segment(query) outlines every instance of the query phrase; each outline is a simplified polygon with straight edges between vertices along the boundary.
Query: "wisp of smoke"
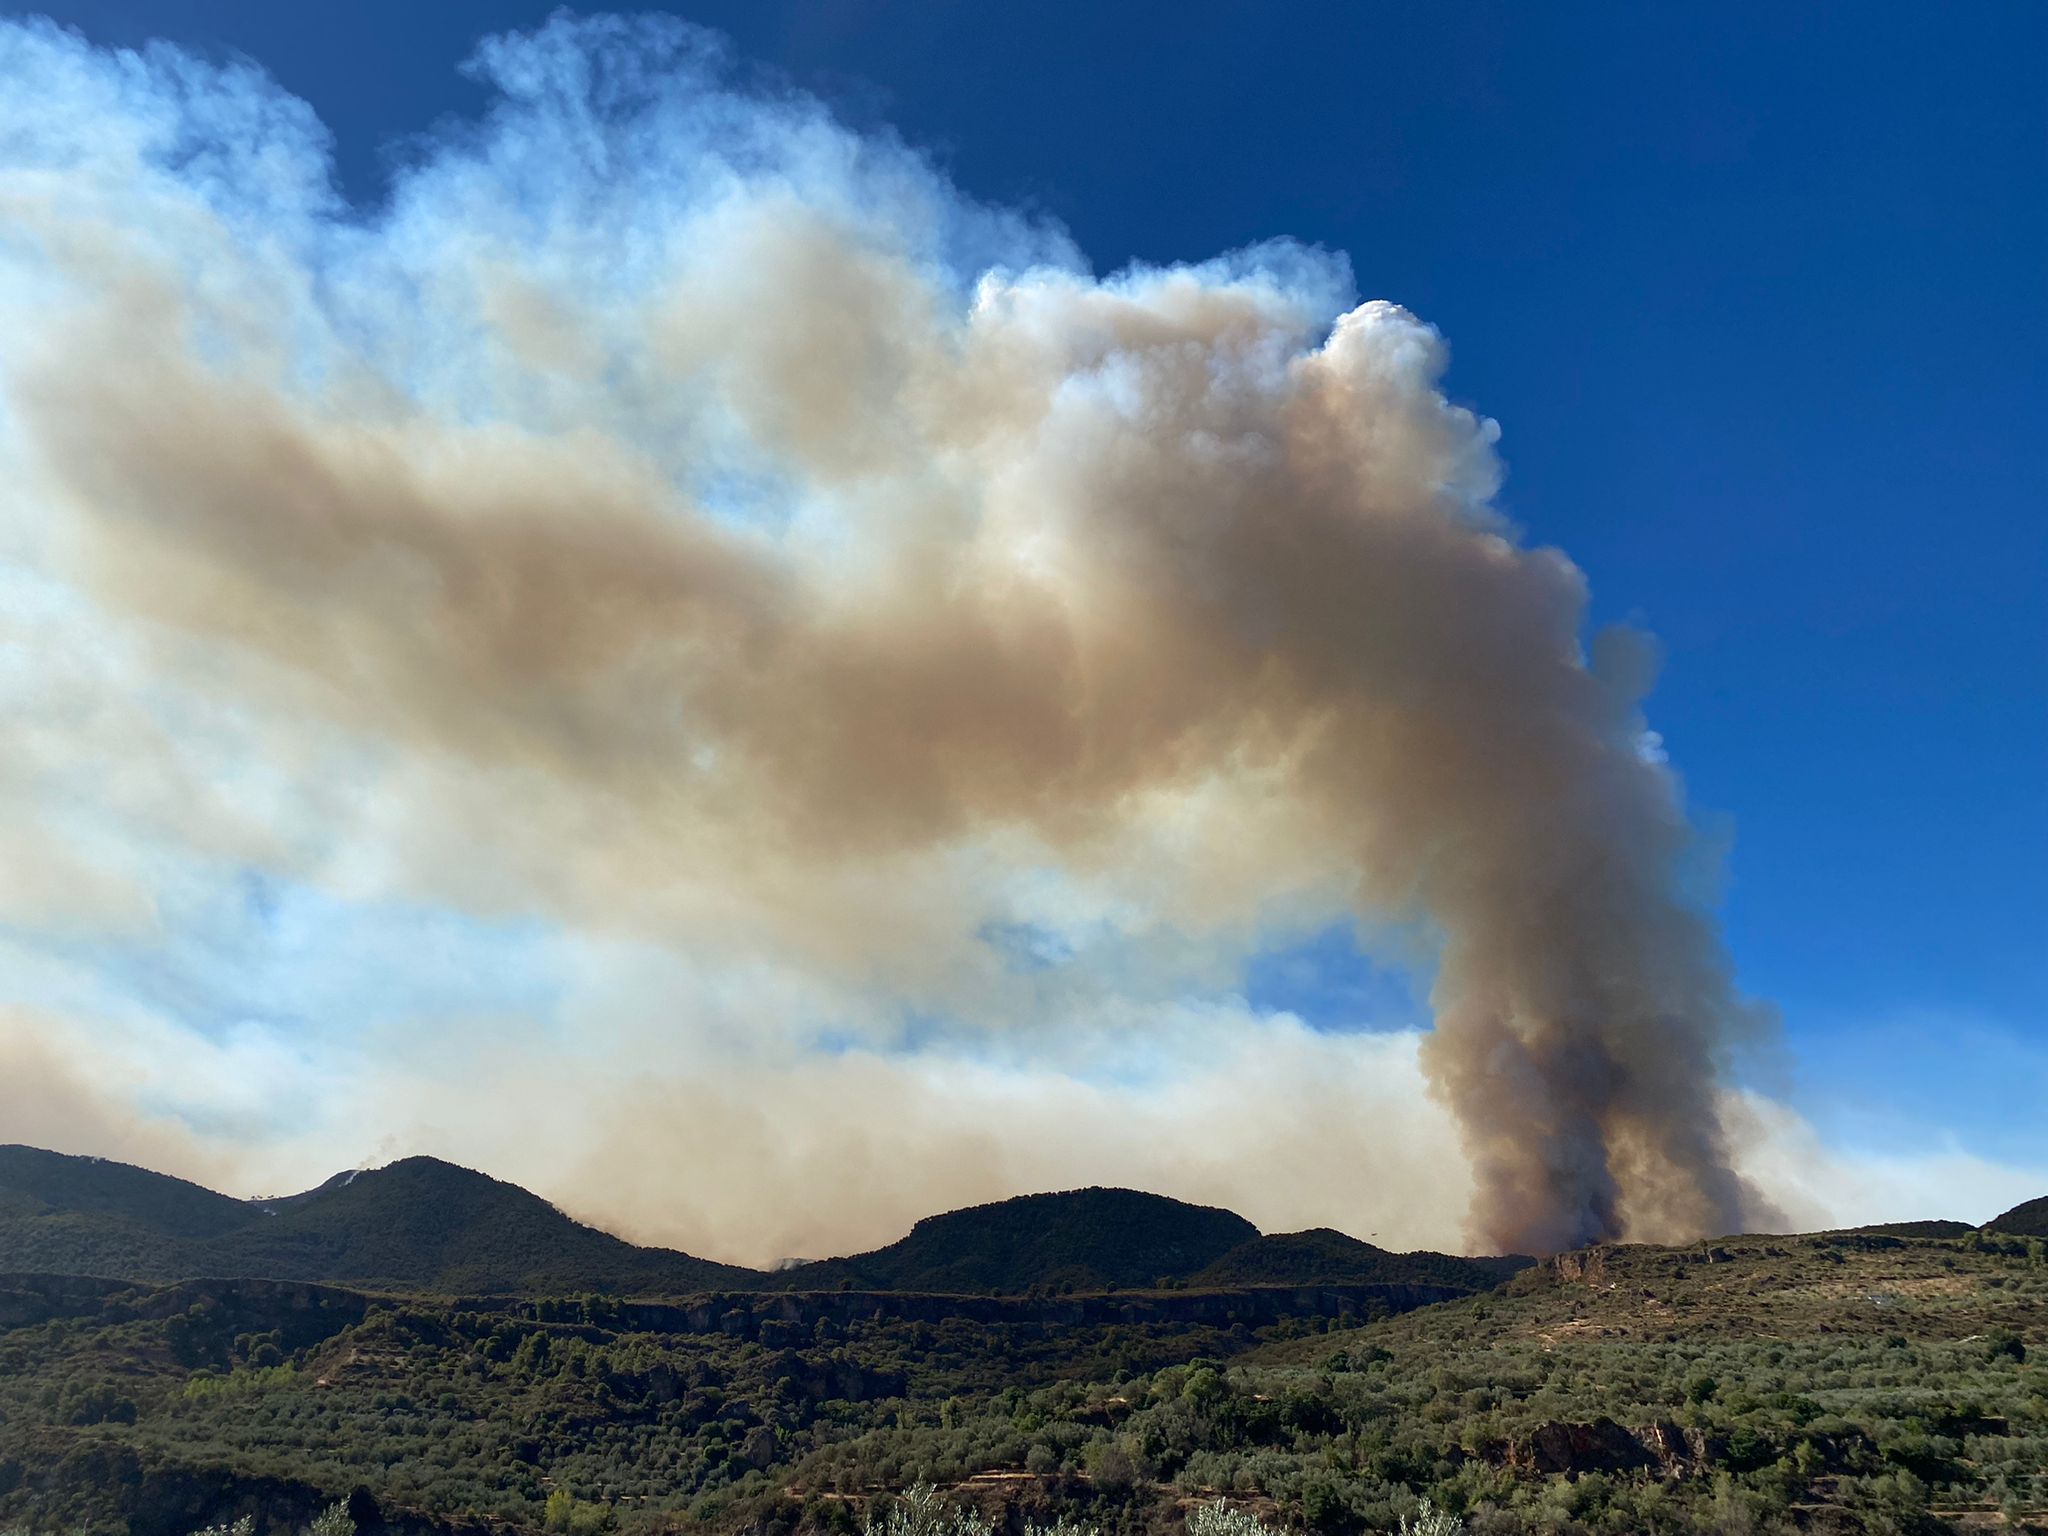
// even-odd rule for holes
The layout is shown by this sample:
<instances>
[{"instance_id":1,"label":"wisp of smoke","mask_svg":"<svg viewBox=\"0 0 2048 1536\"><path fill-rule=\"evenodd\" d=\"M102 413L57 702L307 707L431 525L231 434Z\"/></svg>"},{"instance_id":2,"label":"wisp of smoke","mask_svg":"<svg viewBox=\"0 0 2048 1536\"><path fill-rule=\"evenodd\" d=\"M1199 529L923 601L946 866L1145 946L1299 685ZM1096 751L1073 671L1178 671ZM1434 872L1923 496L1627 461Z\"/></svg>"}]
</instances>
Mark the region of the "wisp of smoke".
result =
<instances>
[{"instance_id":1,"label":"wisp of smoke","mask_svg":"<svg viewBox=\"0 0 2048 1536\"><path fill-rule=\"evenodd\" d=\"M414 145L385 205L366 214L336 198L319 124L256 73L166 51L105 55L47 24L0 28L0 405L13 547L113 611L154 624L271 712L433 767L406 826L383 840L406 879L474 907L552 910L785 955L913 1002L973 1013L975 986L958 956L991 919L978 861L1007 859L1112 886L1198 935L1290 901L1429 925L1442 939L1423 1069L1456 1118L1473 1168L1473 1236L1515 1251L1736 1230L1760 1211L1733 1169L1719 1101L1726 1054L1755 1023L1686 875L1694 849L1676 786L1639 713L1653 661L1640 635L1586 631L1584 578L1557 551L1523 546L1496 510L1495 424L1445 400L1438 334L1393 303L1354 304L1342 259L1280 243L1196 265L1092 275L1057 230L970 202L893 139L855 134L798 94L739 86L714 41L674 22L557 19L536 34L487 42L471 66L496 103L480 124Z\"/></svg>"}]
</instances>

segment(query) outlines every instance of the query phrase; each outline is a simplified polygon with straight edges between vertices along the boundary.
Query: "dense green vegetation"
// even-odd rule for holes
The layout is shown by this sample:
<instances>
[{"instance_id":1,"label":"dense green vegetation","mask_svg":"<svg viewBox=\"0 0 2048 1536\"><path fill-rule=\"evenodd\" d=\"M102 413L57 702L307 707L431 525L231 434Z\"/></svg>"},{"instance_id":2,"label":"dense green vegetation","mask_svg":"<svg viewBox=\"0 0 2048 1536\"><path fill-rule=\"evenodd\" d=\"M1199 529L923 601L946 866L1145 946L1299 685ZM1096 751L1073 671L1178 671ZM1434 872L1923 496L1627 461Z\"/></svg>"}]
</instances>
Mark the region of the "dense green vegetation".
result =
<instances>
[{"instance_id":1,"label":"dense green vegetation","mask_svg":"<svg viewBox=\"0 0 2048 1536\"><path fill-rule=\"evenodd\" d=\"M120 1224L172 1238L203 1238L221 1235L247 1223L252 1215L248 1204L183 1180L106 1159L71 1156L20 1145L0 1145L0 1217L12 1220L59 1213Z\"/></svg>"},{"instance_id":2,"label":"dense green vegetation","mask_svg":"<svg viewBox=\"0 0 2048 1536\"><path fill-rule=\"evenodd\" d=\"M1269 1523L1336 1535L1394 1530L1428 1498L1474 1533L1930 1533L1960 1525L2048 1528L2048 1242L2011 1236L1910 1237L1864 1232L1734 1240L1689 1249L1605 1248L1522 1271L1497 1290L1347 1326L1316 1288L1212 1297L1185 1289L998 1300L832 1292L648 1304L595 1295L510 1302L432 1302L299 1285L128 1286L15 1282L0 1336L0 1526L177 1536L246 1514L286 1532L344 1496L365 1531L852 1532L920 1479L1011 1527L1071 1516L1114 1536L1178 1531L1191 1509L1220 1497Z\"/></svg>"}]
</instances>

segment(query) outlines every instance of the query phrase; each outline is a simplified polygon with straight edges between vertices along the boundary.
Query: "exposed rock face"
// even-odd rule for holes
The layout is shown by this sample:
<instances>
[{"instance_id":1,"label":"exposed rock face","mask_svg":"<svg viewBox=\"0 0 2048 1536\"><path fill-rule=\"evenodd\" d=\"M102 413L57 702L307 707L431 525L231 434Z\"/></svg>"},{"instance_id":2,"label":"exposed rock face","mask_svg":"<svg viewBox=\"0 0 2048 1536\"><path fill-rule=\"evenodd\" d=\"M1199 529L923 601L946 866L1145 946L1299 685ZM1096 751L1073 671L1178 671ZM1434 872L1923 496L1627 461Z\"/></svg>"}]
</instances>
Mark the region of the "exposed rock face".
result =
<instances>
[{"instance_id":1,"label":"exposed rock face","mask_svg":"<svg viewBox=\"0 0 2048 1536\"><path fill-rule=\"evenodd\" d=\"M1666 1476L1700 1475L1709 1469L1723 1448L1719 1439L1695 1428L1685 1428L1668 1421L1661 1421L1640 1432L1638 1438Z\"/></svg>"},{"instance_id":2,"label":"exposed rock face","mask_svg":"<svg viewBox=\"0 0 2048 1536\"><path fill-rule=\"evenodd\" d=\"M778 1450L778 1439L774 1429L767 1425L757 1425L747 1433L741 1448L741 1457L755 1468L764 1470L774 1464Z\"/></svg>"},{"instance_id":3,"label":"exposed rock face","mask_svg":"<svg viewBox=\"0 0 2048 1536\"><path fill-rule=\"evenodd\" d=\"M1527 1435L1507 1442L1506 1464L1513 1470L1541 1475L1626 1471L1652 1465L1654 1457L1633 1434L1609 1418L1603 1417L1588 1424L1573 1424L1554 1421L1539 1426Z\"/></svg>"},{"instance_id":4,"label":"exposed rock face","mask_svg":"<svg viewBox=\"0 0 2048 1536\"><path fill-rule=\"evenodd\" d=\"M1607 1284L1606 1261L1606 1250L1600 1246L1573 1252L1557 1254L1552 1262L1560 1278L1567 1282L1595 1286Z\"/></svg>"},{"instance_id":5,"label":"exposed rock face","mask_svg":"<svg viewBox=\"0 0 2048 1536\"><path fill-rule=\"evenodd\" d=\"M1525 1435L1501 1443L1491 1457L1513 1471L1536 1476L1564 1475L1572 1478L1590 1472L1652 1470L1671 1478L1701 1476L1711 1470L1726 1449L1724 1443L1700 1430L1664 1421L1633 1431L1604 1416L1589 1423L1548 1422Z\"/></svg>"}]
</instances>

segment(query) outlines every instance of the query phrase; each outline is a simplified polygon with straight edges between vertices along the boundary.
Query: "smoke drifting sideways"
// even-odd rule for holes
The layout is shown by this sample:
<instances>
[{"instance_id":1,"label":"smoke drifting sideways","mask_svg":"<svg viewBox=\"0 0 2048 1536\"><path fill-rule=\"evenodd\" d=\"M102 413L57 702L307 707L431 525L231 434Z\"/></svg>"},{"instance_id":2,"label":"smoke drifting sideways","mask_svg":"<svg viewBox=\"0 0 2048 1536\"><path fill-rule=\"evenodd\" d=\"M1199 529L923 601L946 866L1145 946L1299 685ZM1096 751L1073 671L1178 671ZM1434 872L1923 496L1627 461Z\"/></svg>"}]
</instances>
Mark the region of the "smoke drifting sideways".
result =
<instances>
[{"instance_id":1,"label":"smoke drifting sideways","mask_svg":"<svg viewBox=\"0 0 2048 1536\"><path fill-rule=\"evenodd\" d=\"M330 844L237 850L320 880L394 883L478 910L540 910L789 961L910 1007L971 1015L1000 894L1044 873L1109 892L1190 939L1307 909L1424 923L1442 938L1423 1065L1471 1160L1473 1240L1517 1252L1737 1230L1771 1215L1734 1172L1720 1095L1729 1053L1760 1028L1692 885L1699 849L1640 711L1654 659L1637 633L1586 635L1583 575L1558 551L1525 547L1496 511L1496 426L1444 399L1442 339L1393 303L1355 303L1342 259L1280 242L1196 265L1093 275L1059 230L967 199L900 142L850 131L797 92L744 85L714 38L673 22L564 19L483 45L470 67L495 101L482 120L414 143L383 207L351 209L331 189L324 129L256 71L161 50L109 55L42 23L0 28L0 305L10 554L167 637L160 661L194 687L233 690L272 762L304 760L325 731L406 789L329 804Z\"/></svg>"}]
</instances>

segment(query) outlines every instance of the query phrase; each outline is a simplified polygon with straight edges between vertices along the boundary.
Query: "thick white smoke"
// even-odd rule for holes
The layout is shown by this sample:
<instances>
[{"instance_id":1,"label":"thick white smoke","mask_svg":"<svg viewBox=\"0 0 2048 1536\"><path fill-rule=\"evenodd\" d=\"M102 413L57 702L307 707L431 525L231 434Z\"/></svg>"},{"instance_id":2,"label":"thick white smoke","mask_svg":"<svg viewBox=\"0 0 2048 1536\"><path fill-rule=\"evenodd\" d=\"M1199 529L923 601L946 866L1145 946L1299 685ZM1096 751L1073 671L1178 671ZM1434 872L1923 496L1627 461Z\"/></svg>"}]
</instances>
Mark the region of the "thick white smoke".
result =
<instances>
[{"instance_id":1,"label":"thick white smoke","mask_svg":"<svg viewBox=\"0 0 2048 1536\"><path fill-rule=\"evenodd\" d=\"M1088 1022L1222 968L1266 925L1340 914L1428 924L1443 946L1422 1070L1456 1120L1473 1179L1472 1233L1490 1246L1543 1251L1614 1234L1668 1238L1739 1228L1761 1211L1733 1170L1718 1086L1728 1050L1750 1026L1713 928L1682 882L1691 842L1672 774L1645 744L1646 642L1625 632L1584 639L1584 580L1559 552L1524 547L1495 512L1494 425L1445 401L1438 335L1394 304L1354 304L1341 259L1280 244L1189 267L1092 276L1057 232L969 203L901 145L850 133L805 99L732 88L714 45L675 23L565 20L485 46L474 67L498 98L483 124L424 146L383 210L362 215L332 197L319 125L259 77L172 54L103 55L46 26L0 28L0 112L0 285L10 556L55 609L147 633L148 699L93 699L95 739L130 742L131 772L93 776L128 828L345 893L392 894L609 930L718 962L717 974L812 990L792 1005L860 1032L906 1014L988 1031L1025 1017ZM1021 967L990 933L1064 934L1057 960ZM594 1187L676 1144L650 1132L595 1171ZM772 1036L789 1022L765 1013L733 1027Z\"/></svg>"}]
</instances>

